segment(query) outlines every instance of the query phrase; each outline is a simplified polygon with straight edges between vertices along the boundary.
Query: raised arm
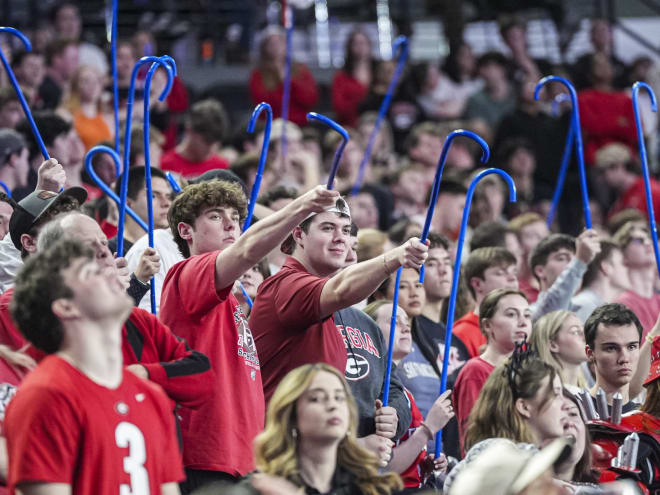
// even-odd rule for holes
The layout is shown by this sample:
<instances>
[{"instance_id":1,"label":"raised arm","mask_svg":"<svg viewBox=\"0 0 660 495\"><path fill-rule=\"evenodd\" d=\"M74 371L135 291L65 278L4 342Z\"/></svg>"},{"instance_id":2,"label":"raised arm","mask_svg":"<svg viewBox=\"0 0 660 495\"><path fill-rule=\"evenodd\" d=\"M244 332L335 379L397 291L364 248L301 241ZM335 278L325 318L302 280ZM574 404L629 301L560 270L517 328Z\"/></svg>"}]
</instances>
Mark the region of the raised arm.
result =
<instances>
[{"instance_id":1,"label":"raised arm","mask_svg":"<svg viewBox=\"0 0 660 495\"><path fill-rule=\"evenodd\" d=\"M309 214L322 212L334 205L339 196L338 191L330 190L323 186L318 186L301 196L279 211L261 220L251 227L232 245L220 253L216 260L215 282L217 291L232 285L239 277L281 243L297 225L301 223Z\"/></svg>"},{"instance_id":2,"label":"raised arm","mask_svg":"<svg viewBox=\"0 0 660 495\"><path fill-rule=\"evenodd\" d=\"M419 269L428 256L428 247L422 244L418 238L412 238L400 246L389 251L378 257L347 267L331 278L324 286L321 295L320 307L321 317L324 318L341 309L354 305L372 294L380 285L386 279L400 267L413 268Z\"/></svg>"}]
</instances>

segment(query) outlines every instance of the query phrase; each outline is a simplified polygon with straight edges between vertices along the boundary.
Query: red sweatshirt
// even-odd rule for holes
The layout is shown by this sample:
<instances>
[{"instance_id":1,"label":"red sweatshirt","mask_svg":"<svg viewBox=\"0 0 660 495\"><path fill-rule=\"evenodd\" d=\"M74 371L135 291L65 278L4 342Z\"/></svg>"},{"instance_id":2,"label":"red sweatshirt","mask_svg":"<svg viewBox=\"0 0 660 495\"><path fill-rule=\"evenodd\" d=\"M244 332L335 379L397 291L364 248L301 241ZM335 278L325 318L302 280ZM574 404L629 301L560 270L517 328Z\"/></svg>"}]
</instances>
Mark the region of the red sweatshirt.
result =
<instances>
[{"instance_id":1,"label":"red sweatshirt","mask_svg":"<svg viewBox=\"0 0 660 495\"><path fill-rule=\"evenodd\" d=\"M185 341L176 337L156 316L139 308L134 307L122 330L122 350L124 365L137 364L143 365L149 373L149 379L163 388L168 397L177 403L190 408L197 408L211 396L215 376L208 359L204 354L190 349ZM9 311L9 306L13 293L13 288L0 295L0 344L4 344L15 350L28 346L25 352L39 362L46 355L28 343L13 323Z\"/></svg>"},{"instance_id":2,"label":"red sweatshirt","mask_svg":"<svg viewBox=\"0 0 660 495\"><path fill-rule=\"evenodd\" d=\"M307 123L306 114L313 109L319 98L317 85L312 74L307 67L301 64L295 64L292 70L289 107L289 121L293 122L300 126L305 126ZM272 106L273 118L280 118L282 114L283 82L271 90L264 85L261 72L256 68L251 75L249 83L249 90L252 101L255 105L261 102L267 102Z\"/></svg>"}]
</instances>

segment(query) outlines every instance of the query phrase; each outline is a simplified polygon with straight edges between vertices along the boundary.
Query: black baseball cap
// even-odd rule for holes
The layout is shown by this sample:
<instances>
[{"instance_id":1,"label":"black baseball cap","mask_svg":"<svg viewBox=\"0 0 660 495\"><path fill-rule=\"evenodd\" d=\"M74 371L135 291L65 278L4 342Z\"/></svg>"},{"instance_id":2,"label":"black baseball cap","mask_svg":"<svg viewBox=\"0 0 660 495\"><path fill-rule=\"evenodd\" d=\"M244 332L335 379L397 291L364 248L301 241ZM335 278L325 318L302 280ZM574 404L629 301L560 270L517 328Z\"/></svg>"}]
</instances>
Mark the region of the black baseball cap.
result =
<instances>
[{"instance_id":1,"label":"black baseball cap","mask_svg":"<svg viewBox=\"0 0 660 495\"><path fill-rule=\"evenodd\" d=\"M10 219L9 226L10 236L15 247L20 251L22 247L20 239L22 235L28 233L32 227L41 217L60 197L65 196L74 197L81 205L87 200L87 191L81 187L72 187L59 193L45 190L36 190L19 202L18 202Z\"/></svg>"}]
</instances>

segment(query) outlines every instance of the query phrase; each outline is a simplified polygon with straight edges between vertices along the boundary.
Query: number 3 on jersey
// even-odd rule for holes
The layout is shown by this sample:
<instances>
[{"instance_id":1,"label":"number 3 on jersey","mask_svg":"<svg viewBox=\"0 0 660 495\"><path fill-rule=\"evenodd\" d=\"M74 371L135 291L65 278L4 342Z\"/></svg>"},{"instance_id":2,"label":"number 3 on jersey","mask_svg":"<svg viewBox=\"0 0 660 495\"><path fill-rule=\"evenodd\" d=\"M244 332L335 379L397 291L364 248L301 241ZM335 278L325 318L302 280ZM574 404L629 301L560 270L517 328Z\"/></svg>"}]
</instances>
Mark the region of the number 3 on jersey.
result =
<instances>
[{"instance_id":1,"label":"number 3 on jersey","mask_svg":"<svg viewBox=\"0 0 660 495\"><path fill-rule=\"evenodd\" d=\"M129 448L129 454L124 458L123 465L123 469L130 477L130 484L121 484L119 495L149 495L150 491L148 473L144 466L146 459L146 453L144 437L139 428L133 424L128 422L120 422L116 428L115 433L116 445L121 448Z\"/></svg>"}]
</instances>

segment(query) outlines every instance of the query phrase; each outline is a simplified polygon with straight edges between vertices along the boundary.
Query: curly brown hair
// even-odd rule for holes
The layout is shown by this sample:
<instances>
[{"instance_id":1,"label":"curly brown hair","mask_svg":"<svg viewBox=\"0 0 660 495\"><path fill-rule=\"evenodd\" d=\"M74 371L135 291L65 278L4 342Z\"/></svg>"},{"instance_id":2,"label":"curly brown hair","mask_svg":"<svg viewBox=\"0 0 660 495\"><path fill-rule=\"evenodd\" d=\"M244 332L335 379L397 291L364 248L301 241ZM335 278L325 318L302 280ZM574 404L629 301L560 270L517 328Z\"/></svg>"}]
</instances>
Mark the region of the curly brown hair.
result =
<instances>
[{"instance_id":1,"label":"curly brown hair","mask_svg":"<svg viewBox=\"0 0 660 495\"><path fill-rule=\"evenodd\" d=\"M174 200L168 212L168 222L175 241L184 258L190 257L190 250L187 242L179 235L178 226L181 222L194 226L195 222L205 209L216 207L233 207L238 211L241 223L247 215L247 199L241 187L236 183L219 180L214 180L187 186Z\"/></svg>"}]
</instances>

